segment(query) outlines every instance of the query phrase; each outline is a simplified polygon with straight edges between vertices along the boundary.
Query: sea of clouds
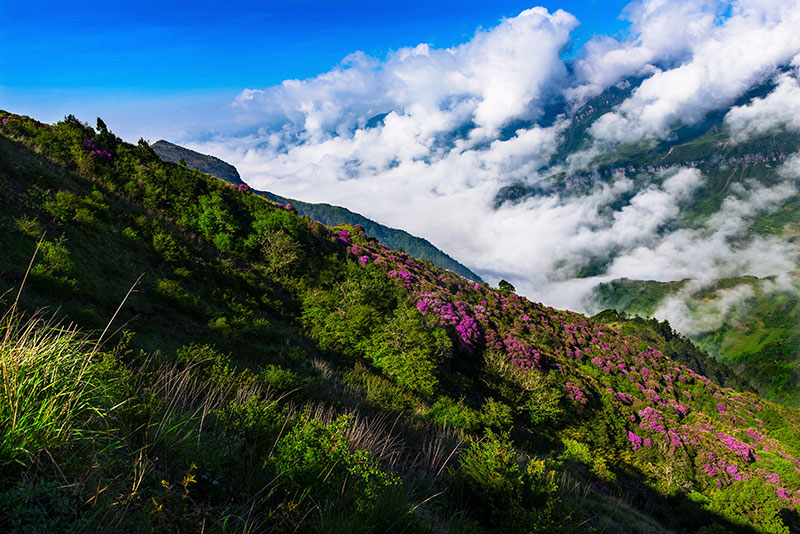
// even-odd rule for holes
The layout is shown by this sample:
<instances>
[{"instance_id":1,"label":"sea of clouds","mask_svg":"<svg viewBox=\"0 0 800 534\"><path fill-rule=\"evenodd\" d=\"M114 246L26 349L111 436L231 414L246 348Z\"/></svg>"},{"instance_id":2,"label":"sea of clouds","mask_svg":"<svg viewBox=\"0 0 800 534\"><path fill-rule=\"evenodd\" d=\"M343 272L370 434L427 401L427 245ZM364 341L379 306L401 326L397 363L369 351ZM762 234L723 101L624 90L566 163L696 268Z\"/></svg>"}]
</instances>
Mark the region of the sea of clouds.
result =
<instances>
[{"instance_id":1,"label":"sea of clouds","mask_svg":"<svg viewBox=\"0 0 800 534\"><path fill-rule=\"evenodd\" d=\"M534 7L477 32L469 41L446 50L419 43L377 59L356 51L331 70L306 80L287 80L273 87L243 90L230 107L238 132L185 144L233 163L251 187L306 201L341 205L377 221L424 237L493 283L506 278L522 295L555 306L586 312L586 296L597 283L623 277L666 281L693 278L698 287L725 276L783 276L797 268L798 248L779 238L748 238L748 227L755 217L777 209L797 192L800 159L790 159L771 186L736 182L720 210L699 227L686 228L679 224L681 209L704 184L702 174L693 168L672 168L653 175L651 183L642 185L621 174L576 194L552 193L494 207L499 189L513 183L538 184L554 171L543 172L569 124L567 116L548 117L547 104L559 100L569 111L629 77L647 77L618 107L597 119L589 131L590 147L570 158L566 171L621 143L644 142L665 138L677 125L697 123L711 110L726 109L756 84L774 81L773 92L729 111L725 119L737 141L778 126L800 130L800 1L772 0L706 1L644 0L630 4L621 14L631 23L627 36L596 36L569 59L563 54L579 21L569 13ZM664 305L661 315L677 321L688 296ZM580 271L600 260L606 271L591 278L575 278ZM734 294L724 301L726 305L747 295Z\"/></svg>"}]
</instances>

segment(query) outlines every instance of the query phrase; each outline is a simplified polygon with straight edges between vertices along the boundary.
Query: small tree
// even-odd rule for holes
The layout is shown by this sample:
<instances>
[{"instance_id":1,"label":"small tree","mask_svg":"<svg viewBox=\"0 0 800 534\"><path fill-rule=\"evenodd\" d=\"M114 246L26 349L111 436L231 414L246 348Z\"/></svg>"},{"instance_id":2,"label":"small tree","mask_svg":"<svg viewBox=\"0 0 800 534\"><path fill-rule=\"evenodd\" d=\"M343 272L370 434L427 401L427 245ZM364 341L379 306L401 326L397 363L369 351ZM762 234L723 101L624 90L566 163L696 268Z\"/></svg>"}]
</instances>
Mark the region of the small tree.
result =
<instances>
[{"instance_id":1,"label":"small tree","mask_svg":"<svg viewBox=\"0 0 800 534\"><path fill-rule=\"evenodd\" d=\"M504 279L499 282L498 287L501 291L513 293L516 291L514 286L510 283Z\"/></svg>"}]
</instances>

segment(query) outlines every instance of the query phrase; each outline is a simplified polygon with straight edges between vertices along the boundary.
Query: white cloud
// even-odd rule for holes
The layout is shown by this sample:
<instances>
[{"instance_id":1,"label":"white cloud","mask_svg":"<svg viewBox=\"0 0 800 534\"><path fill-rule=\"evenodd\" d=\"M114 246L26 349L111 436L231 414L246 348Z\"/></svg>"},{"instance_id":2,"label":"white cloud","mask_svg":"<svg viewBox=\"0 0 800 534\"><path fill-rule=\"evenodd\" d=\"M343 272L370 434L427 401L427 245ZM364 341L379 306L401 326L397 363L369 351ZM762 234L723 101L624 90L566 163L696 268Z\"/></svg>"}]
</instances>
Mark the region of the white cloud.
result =
<instances>
[{"instance_id":1,"label":"white cloud","mask_svg":"<svg viewBox=\"0 0 800 534\"><path fill-rule=\"evenodd\" d=\"M709 289L706 284L695 281L690 281L676 293L665 298L653 315L660 320L668 320L671 326L685 335L692 337L719 329L725 324L731 322L749 299L756 295L751 285L741 284L728 289L723 289L713 292L714 299L710 300L702 300L695 297L698 292Z\"/></svg>"},{"instance_id":2,"label":"white cloud","mask_svg":"<svg viewBox=\"0 0 800 534\"><path fill-rule=\"evenodd\" d=\"M535 116L540 110L541 99L566 78L567 70L559 56L577 22L573 16L560 10L551 14L545 8L538 7L522 11L517 17L506 19L489 31L478 31L470 41L450 49L436 49L424 44L395 51L383 62L359 52L348 56L339 67L309 80L288 80L277 86L262 90L247 89L238 96L234 105L242 112L242 121L264 124L289 124L291 131L311 140L318 140L333 132L343 135L365 124L366 120L378 114L392 112L420 120L429 115L446 114L448 119L441 124L428 124L444 129L471 120L480 129L491 135L509 119L530 113Z\"/></svg>"},{"instance_id":3,"label":"white cloud","mask_svg":"<svg viewBox=\"0 0 800 534\"><path fill-rule=\"evenodd\" d=\"M800 6L799 2L761 2L741 0L731 5L732 14L717 25L702 24L703 34L696 37L681 28L689 21L679 15L668 22L663 20L644 31L657 32L655 42L663 42L665 32L677 31L678 43L681 38L692 37L690 57L678 67L659 71L648 78L615 110L601 117L591 128L591 133L599 142L618 143L629 143L665 137L675 125L697 123L710 111L728 106L755 84L765 81L774 73L777 66L788 63L800 50ZM662 0L654 0L644 5L656 7Z\"/></svg>"},{"instance_id":4,"label":"white cloud","mask_svg":"<svg viewBox=\"0 0 800 534\"><path fill-rule=\"evenodd\" d=\"M600 178L582 190L538 195L494 210L494 199L499 189L514 182L548 187L550 176L561 169L546 169L570 122L563 115L547 126L531 125L552 95L577 102L632 74L651 74L617 110L604 116L591 131L601 142L582 155L587 159L599 153L605 143L663 136L675 123L697 121L709 110L725 106L755 83L773 77L776 67L800 53L800 10L797 2L671 2L651 0L632 5L626 12L633 28L628 39L597 38L589 43L571 75L559 55L577 21L570 14L533 8L475 35L470 41L451 49L436 49L424 44L398 50L382 61L356 52L337 68L308 80L290 80L268 89L244 90L233 105L241 124L252 133L190 144L192 148L215 155L235 165L250 186L307 201L341 205L384 223L426 238L491 281L507 278L524 294L552 305L582 310L584 296L599 282L621 277L663 280L696 278L702 281L745 274L778 275L794 268L798 251L780 239L751 239L746 232L754 217L775 209L796 192L800 163L788 162L782 178L769 187L748 183L732 187L720 210L699 227L685 227L680 210L706 182L697 169L675 168L649 176ZM521 124L513 135L499 135L499 129L509 124ZM587 268L599 268L599 277L574 278ZM380 114L384 119L367 127L368 120ZM742 107L737 114L757 113Z\"/></svg>"},{"instance_id":5,"label":"white cloud","mask_svg":"<svg viewBox=\"0 0 800 534\"><path fill-rule=\"evenodd\" d=\"M731 128L733 141L742 142L754 135L766 132L776 128L783 127L796 131L800 131L800 54L793 61L794 68L792 72L783 73L777 77L775 89L763 98L758 98L746 105L732 108L725 117L726 124Z\"/></svg>"},{"instance_id":6,"label":"white cloud","mask_svg":"<svg viewBox=\"0 0 800 534\"><path fill-rule=\"evenodd\" d=\"M651 0L631 3L624 11L625 19L631 22L630 37L624 41L607 36L598 36L584 45L584 56L575 63L576 84L566 90L567 98L579 104L584 102L586 98L599 94L606 88L629 76L651 74L656 70L653 63L669 63L684 59L691 54L693 47L711 32L723 9L723 1L688 1Z\"/></svg>"}]
</instances>

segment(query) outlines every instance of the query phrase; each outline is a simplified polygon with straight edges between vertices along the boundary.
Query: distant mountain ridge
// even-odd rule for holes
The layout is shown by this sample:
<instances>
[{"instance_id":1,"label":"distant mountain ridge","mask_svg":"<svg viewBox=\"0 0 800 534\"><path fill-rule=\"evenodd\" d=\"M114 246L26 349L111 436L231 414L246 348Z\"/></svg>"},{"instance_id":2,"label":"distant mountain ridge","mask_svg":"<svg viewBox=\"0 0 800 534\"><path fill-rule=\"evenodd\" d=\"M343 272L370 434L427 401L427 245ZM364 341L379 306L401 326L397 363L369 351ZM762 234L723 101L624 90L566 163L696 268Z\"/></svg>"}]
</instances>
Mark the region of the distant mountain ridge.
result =
<instances>
[{"instance_id":1,"label":"distant mountain ridge","mask_svg":"<svg viewBox=\"0 0 800 534\"><path fill-rule=\"evenodd\" d=\"M402 250L418 258L427 260L437 265L477 282L483 282L480 276L439 249L425 239L413 235L403 230L388 227L342 207L325 204L316 204L283 197L267 191L253 190L255 193L263 195L275 202L294 205L300 215L305 215L326 225L333 226L344 224L361 225L368 234L376 238L383 244L395 250ZM240 175L234 166L218 158L197 152L164 140L160 140L152 145L155 152L164 161L176 163L182 158L188 167L214 176L235 185L243 185Z\"/></svg>"},{"instance_id":2,"label":"distant mountain ridge","mask_svg":"<svg viewBox=\"0 0 800 534\"><path fill-rule=\"evenodd\" d=\"M160 140L150 146L162 160L173 163L178 163L182 158L188 167L211 175L236 185L242 185L244 184L236 168L232 165L216 157L200 153L164 140Z\"/></svg>"},{"instance_id":3,"label":"distant mountain ridge","mask_svg":"<svg viewBox=\"0 0 800 534\"><path fill-rule=\"evenodd\" d=\"M312 220L317 220L328 226L337 226L343 224L361 225L369 235L375 237L383 244L395 250L401 249L415 257L428 260L436 265L447 269L477 282L484 282L479 276L425 239L413 235L403 230L389 227L378 223L345 208L324 203L318 204L305 202L282 197L266 191L256 191L273 201L284 204L291 204L297 208L299 214L309 216Z\"/></svg>"}]
</instances>

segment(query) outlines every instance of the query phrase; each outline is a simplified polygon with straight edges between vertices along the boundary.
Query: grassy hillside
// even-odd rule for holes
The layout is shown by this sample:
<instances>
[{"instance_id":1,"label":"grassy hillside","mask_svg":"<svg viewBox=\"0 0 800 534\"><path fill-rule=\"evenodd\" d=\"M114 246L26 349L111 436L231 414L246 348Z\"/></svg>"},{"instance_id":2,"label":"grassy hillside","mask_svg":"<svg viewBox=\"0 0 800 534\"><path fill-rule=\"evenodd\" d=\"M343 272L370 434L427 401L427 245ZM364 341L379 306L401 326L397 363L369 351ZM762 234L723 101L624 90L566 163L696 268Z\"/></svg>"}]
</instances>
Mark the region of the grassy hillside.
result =
<instances>
[{"instance_id":1,"label":"grassy hillside","mask_svg":"<svg viewBox=\"0 0 800 534\"><path fill-rule=\"evenodd\" d=\"M727 386L737 383L731 372L664 329L630 330L616 319L606 324L488 287L383 246L356 226L326 227L266 199L179 165L163 162L146 143L127 145L103 128L95 130L70 117L52 126L0 111L0 288L6 312L0 320L0 367L4 372L0 403L0 529L5 531L248 532L788 532L800 529L800 413Z\"/></svg>"}]
</instances>

